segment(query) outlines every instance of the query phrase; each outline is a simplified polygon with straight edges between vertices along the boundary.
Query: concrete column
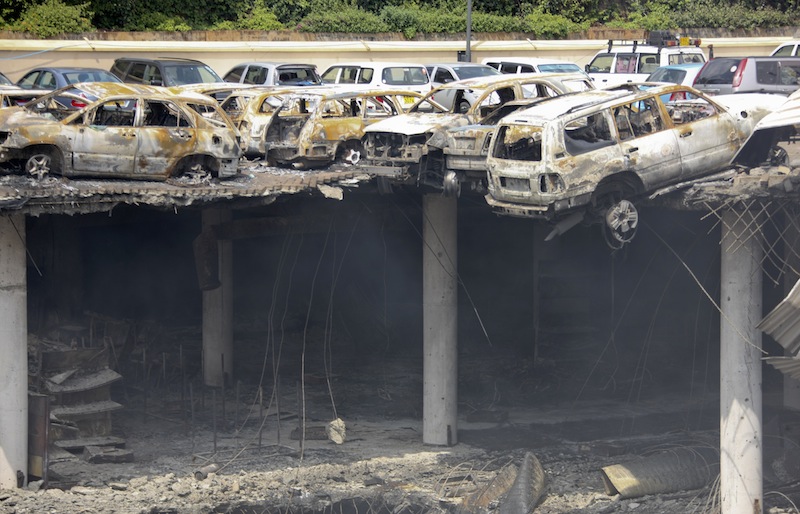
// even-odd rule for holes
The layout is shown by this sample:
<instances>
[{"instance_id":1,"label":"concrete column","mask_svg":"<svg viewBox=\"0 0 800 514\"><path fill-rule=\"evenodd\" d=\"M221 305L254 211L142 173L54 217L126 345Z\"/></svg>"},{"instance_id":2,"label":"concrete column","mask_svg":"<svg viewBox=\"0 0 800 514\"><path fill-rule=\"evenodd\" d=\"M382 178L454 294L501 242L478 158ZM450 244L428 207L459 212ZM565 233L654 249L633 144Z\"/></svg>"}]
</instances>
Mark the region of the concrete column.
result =
<instances>
[{"instance_id":1,"label":"concrete column","mask_svg":"<svg viewBox=\"0 0 800 514\"><path fill-rule=\"evenodd\" d=\"M426 193L423 197L423 339L424 351L423 374L423 443L437 445L457 445L457 385L458 373L457 350L457 326L458 322L457 297L458 290L457 267L457 198Z\"/></svg>"},{"instance_id":2,"label":"concrete column","mask_svg":"<svg viewBox=\"0 0 800 514\"><path fill-rule=\"evenodd\" d=\"M18 484L18 472L27 477L28 406L27 399L28 373L27 352L27 284L26 280L25 215L0 216L0 489L16 488Z\"/></svg>"},{"instance_id":3,"label":"concrete column","mask_svg":"<svg viewBox=\"0 0 800 514\"><path fill-rule=\"evenodd\" d=\"M761 332L755 327L762 318L762 272L760 263L763 255L760 238L751 234L753 223L748 210L741 218L740 213L730 209L723 214L721 245L721 283L720 398L720 447L721 453L720 476L721 512L725 514L758 514L763 511L762 456L762 393Z\"/></svg>"},{"instance_id":4,"label":"concrete column","mask_svg":"<svg viewBox=\"0 0 800 514\"><path fill-rule=\"evenodd\" d=\"M231 381L233 366L233 280L232 244L231 240L218 240L218 265L220 286L214 289L203 291L203 314L202 327L203 349L203 375L205 384L214 387L220 387ZM211 226L227 222L232 219L231 211L226 209L203 209L202 214L203 230L209 230Z\"/></svg>"}]
</instances>

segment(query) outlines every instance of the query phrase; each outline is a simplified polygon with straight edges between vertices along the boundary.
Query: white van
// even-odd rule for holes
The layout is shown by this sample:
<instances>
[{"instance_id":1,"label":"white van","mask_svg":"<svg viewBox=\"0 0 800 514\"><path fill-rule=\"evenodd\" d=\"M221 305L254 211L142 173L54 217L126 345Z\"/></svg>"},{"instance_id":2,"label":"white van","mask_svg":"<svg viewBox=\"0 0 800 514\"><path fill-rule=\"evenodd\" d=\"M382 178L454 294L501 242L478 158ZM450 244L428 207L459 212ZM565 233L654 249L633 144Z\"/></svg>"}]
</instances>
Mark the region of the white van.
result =
<instances>
[{"instance_id":1,"label":"white van","mask_svg":"<svg viewBox=\"0 0 800 514\"><path fill-rule=\"evenodd\" d=\"M432 89L429 75L424 65L400 62L344 62L332 65L323 72L321 78L323 84L335 84L339 85L348 84L361 87L387 87L397 91L407 89L424 95Z\"/></svg>"},{"instance_id":2,"label":"white van","mask_svg":"<svg viewBox=\"0 0 800 514\"><path fill-rule=\"evenodd\" d=\"M481 63L492 67L503 73L580 73L584 71L575 63L567 61L547 58L533 57L490 57L482 60Z\"/></svg>"},{"instance_id":3,"label":"white van","mask_svg":"<svg viewBox=\"0 0 800 514\"><path fill-rule=\"evenodd\" d=\"M600 88L612 86L628 82L642 82L660 66L688 63L704 63L708 60L700 46L701 40L685 37L678 38L665 31L652 31L646 42L619 42L609 41L607 49L598 52L586 67L586 71L595 82L596 86Z\"/></svg>"}]
</instances>

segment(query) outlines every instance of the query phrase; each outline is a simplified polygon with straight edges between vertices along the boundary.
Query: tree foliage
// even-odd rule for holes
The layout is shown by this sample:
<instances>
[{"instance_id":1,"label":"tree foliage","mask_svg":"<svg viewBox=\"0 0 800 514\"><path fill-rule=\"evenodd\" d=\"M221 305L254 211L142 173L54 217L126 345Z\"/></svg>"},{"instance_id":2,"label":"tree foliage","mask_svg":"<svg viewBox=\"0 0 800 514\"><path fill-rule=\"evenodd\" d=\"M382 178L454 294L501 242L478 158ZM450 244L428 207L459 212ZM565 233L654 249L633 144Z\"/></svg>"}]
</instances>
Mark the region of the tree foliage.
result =
<instances>
[{"instance_id":1,"label":"tree foliage","mask_svg":"<svg viewBox=\"0 0 800 514\"><path fill-rule=\"evenodd\" d=\"M50 37L66 32L84 32L94 30L156 30L173 31L230 29L370 33L389 31L399 32L410 38L422 34L445 33L463 33L466 29L467 2L463 0L0 0L0 24L12 30L24 31L40 37ZM744 29L792 26L797 24L794 14L800 6L799 0L472 0L472 30L476 32L527 32L538 38L566 38L569 34L600 24L624 28L647 29L705 28Z\"/></svg>"},{"instance_id":2,"label":"tree foliage","mask_svg":"<svg viewBox=\"0 0 800 514\"><path fill-rule=\"evenodd\" d=\"M16 31L25 32L44 38L51 37L66 33L79 33L93 30L91 20L93 13L88 9L88 4L68 5L60 0L46 0L46 2L28 7L21 15L9 28Z\"/></svg>"}]
</instances>

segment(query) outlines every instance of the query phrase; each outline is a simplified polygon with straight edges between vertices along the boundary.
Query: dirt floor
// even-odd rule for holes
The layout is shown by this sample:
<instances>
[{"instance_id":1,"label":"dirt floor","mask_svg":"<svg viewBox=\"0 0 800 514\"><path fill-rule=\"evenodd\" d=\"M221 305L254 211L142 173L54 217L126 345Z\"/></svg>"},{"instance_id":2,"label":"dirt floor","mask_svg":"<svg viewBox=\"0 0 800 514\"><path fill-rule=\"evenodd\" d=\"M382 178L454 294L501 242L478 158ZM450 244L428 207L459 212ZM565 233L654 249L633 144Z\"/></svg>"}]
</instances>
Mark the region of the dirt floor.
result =
<instances>
[{"instance_id":1,"label":"dirt floor","mask_svg":"<svg viewBox=\"0 0 800 514\"><path fill-rule=\"evenodd\" d=\"M524 405L520 398L485 403L481 396L464 394L460 402L459 443L449 448L422 444L421 395L421 366L417 360L395 359L385 366L351 367L346 374L325 378L307 374L302 395L294 385L281 387L280 423L276 423L278 409L265 392L263 411L258 402L258 388L239 385L223 392L195 386L188 391L172 384L148 389L126 380L113 391L124 408L113 415L114 428L135 456L133 462L90 464L77 455L52 452L48 489L35 482L24 489L0 491L0 513L351 513L520 512L505 505L502 478L520 465L527 453L534 455L544 470L544 488L534 513L715 513L718 499L713 479L702 488L623 498L606 490L600 469L616 464L641 462L648 456L678 448L715 448L718 444L716 395L693 399L666 394L646 400L544 401ZM799 482L782 468L784 453L779 448L765 449L765 513L798 512L791 502L800 498ZM344 443L338 444L327 437L325 427L338 416L345 424ZM305 437L302 444L297 434L302 410L306 410Z\"/></svg>"}]
</instances>

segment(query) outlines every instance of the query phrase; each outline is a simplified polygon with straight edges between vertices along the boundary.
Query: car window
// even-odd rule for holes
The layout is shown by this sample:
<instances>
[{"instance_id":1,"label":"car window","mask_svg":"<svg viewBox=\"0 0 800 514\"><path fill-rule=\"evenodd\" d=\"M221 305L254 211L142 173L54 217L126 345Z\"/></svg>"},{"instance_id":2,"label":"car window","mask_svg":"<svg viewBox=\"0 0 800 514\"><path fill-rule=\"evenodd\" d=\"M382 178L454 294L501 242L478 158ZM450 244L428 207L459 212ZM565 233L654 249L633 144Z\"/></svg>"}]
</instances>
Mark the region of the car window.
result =
<instances>
[{"instance_id":1,"label":"car window","mask_svg":"<svg viewBox=\"0 0 800 514\"><path fill-rule=\"evenodd\" d=\"M113 74L121 78L124 78L128 67L129 63L128 61L120 60L116 60L112 66L111 71Z\"/></svg>"},{"instance_id":2,"label":"car window","mask_svg":"<svg viewBox=\"0 0 800 514\"><path fill-rule=\"evenodd\" d=\"M782 85L796 85L800 84L800 63L783 61L779 61L779 83Z\"/></svg>"},{"instance_id":3,"label":"car window","mask_svg":"<svg viewBox=\"0 0 800 514\"><path fill-rule=\"evenodd\" d=\"M536 71L533 66L525 65L520 65L519 68L519 73L529 73L534 72ZM546 71L546 70L542 68L538 71Z\"/></svg>"},{"instance_id":4,"label":"car window","mask_svg":"<svg viewBox=\"0 0 800 514\"><path fill-rule=\"evenodd\" d=\"M423 85L429 83L427 73L423 67L388 67L383 70L381 79L383 84L392 85Z\"/></svg>"},{"instance_id":5,"label":"car window","mask_svg":"<svg viewBox=\"0 0 800 514\"><path fill-rule=\"evenodd\" d=\"M638 54L617 54L617 57L615 67L615 73L636 73L638 60Z\"/></svg>"},{"instance_id":6,"label":"car window","mask_svg":"<svg viewBox=\"0 0 800 514\"><path fill-rule=\"evenodd\" d=\"M188 103L187 105L193 110L201 115L206 120L217 126L226 128L230 127L230 123L221 107L207 104L195 103ZM190 119L182 115L179 121L179 126L194 126L191 119Z\"/></svg>"},{"instance_id":7,"label":"car window","mask_svg":"<svg viewBox=\"0 0 800 514\"><path fill-rule=\"evenodd\" d=\"M701 97L697 97L692 95L692 99L683 101L671 101L666 104L667 111L674 125L679 125L692 122L714 116L718 113L717 108L707 100Z\"/></svg>"},{"instance_id":8,"label":"car window","mask_svg":"<svg viewBox=\"0 0 800 514\"><path fill-rule=\"evenodd\" d=\"M734 76L742 60L735 58L721 58L719 59L713 59L706 64L696 78L695 83L699 85L708 84L731 84Z\"/></svg>"},{"instance_id":9,"label":"car window","mask_svg":"<svg viewBox=\"0 0 800 514\"><path fill-rule=\"evenodd\" d=\"M25 75L18 83L19 86L23 88L29 89L33 88L40 73L36 70Z\"/></svg>"},{"instance_id":10,"label":"car window","mask_svg":"<svg viewBox=\"0 0 800 514\"><path fill-rule=\"evenodd\" d=\"M101 104L95 108L89 118L91 125L113 127L132 127L134 124L135 111L124 106L129 105L133 105L137 99L118 99L116 100L108 101Z\"/></svg>"},{"instance_id":11,"label":"car window","mask_svg":"<svg viewBox=\"0 0 800 514\"><path fill-rule=\"evenodd\" d=\"M374 69L370 68L363 68L360 70L360 74L358 78L358 83L363 84L369 84L372 82L374 75Z\"/></svg>"},{"instance_id":12,"label":"car window","mask_svg":"<svg viewBox=\"0 0 800 514\"><path fill-rule=\"evenodd\" d=\"M794 55L793 51L796 47L793 45L786 45L781 47L772 54L774 56L792 56Z\"/></svg>"},{"instance_id":13,"label":"car window","mask_svg":"<svg viewBox=\"0 0 800 514\"><path fill-rule=\"evenodd\" d=\"M588 67L590 73L611 73L611 69L614 61L614 54L608 53L604 53L602 54L598 54L591 62Z\"/></svg>"},{"instance_id":14,"label":"car window","mask_svg":"<svg viewBox=\"0 0 800 514\"><path fill-rule=\"evenodd\" d=\"M493 75L497 75L500 73L495 69L490 67L480 66L462 66L453 68L457 79L463 79L486 76Z\"/></svg>"},{"instance_id":15,"label":"car window","mask_svg":"<svg viewBox=\"0 0 800 514\"><path fill-rule=\"evenodd\" d=\"M665 82L678 84L682 83L686 75L686 70L674 68L661 67L654 72L646 80L650 82Z\"/></svg>"},{"instance_id":16,"label":"car window","mask_svg":"<svg viewBox=\"0 0 800 514\"><path fill-rule=\"evenodd\" d=\"M655 71L659 66L659 60L657 54L642 54L640 57L639 73L647 73L649 74Z\"/></svg>"},{"instance_id":17,"label":"car window","mask_svg":"<svg viewBox=\"0 0 800 514\"><path fill-rule=\"evenodd\" d=\"M698 53L679 53L675 54L668 54L668 64L700 63L705 63L705 58L702 54Z\"/></svg>"},{"instance_id":18,"label":"car window","mask_svg":"<svg viewBox=\"0 0 800 514\"><path fill-rule=\"evenodd\" d=\"M356 83L357 77L358 77L358 73L360 69L357 67L347 67L342 69L342 71L338 81L340 83Z\"/></svg>"},{"instance_id":19,"label":"car window","mask_svg":"<svg viewBox=\"0 0 800 514\"><path fill-rule=\"evenodd\" d=\"M580 72L581 70L579 66L575 64L559 63L552 63L550 64L543 64L539 66L539 71L545 73L569 73Z\"/></svg>"},{"instance_id":20,"label":"car window","mask_svg":"<svg viewBox=\"0 0 800 514\"><path fill-rule=\"evenodd\" d=\"M265 84L267 79L268 69L263 66L255 66L251 65L247 70L243 82L247 84Z\"/></svg>"},{"instance_id":21,"label":"car window","mask_svg":"<svg viewBox=\"0 0 800 514\"><path fill-rule=\"evenodd\" d=\"M339 67L332 67L325 72L322 76L323 82L333 83L337 83L337 76L341 68Z\"/></svg>"},{"instance_id":22,"label":"car window","mask_svg":"<svg viewBox=\"0 0 800 514\"><path fill-rule=\"evenodd\" d=\"M655 98L650 98L642 100L616 107L613 111L619 134L621 140L625 140L640 137L663 130L665 126L658 104Z\"/></svg>"},{"instance_id":23,"label":"car window","mask_svg":"<svg viewBox=\"0 0 800 514\"><path fill-rule=\"evenodd\" d=\"M239 83L244 72L245 66L237 66L230 70L223 78L224 81L229 82Z\"/></svg>"},{"instance_id":24,"label":"car window","mask_svg":"<svg viewBox=\"0 0 800 514\"><path fill-rule=\"evenodd\" d=\"M778 82L778 61L758 61L755 63L756 67L756 76L758 84L769 85L776 85Z\"/></svg>"},{"instance_id":25,"label":"car window","mask_svg":"<svg viewBox=\"0 0 800 514\"><path fill-rule=\"evenodd\" d=\"M572 155L578 155L604 147L609 146L615 143L612 137L609 122L604 112L591 114L571 121L564 126L564 136L565 148L568 153Z\"/></svg>"},{"instance_id":26,"label":"car window","mask_svg":"<svg viewBox=\"0 0 800 514\"><path fill-rule=\"evenodd\" d=\"M499 71L502 73L508 74L517 73L518 66L516 64L508 63L500 63L499 67Z\"/></svg>"},{"instance_id":27,"label":"car window","mask_svg":"<svg viewBox=\"0 0 800 514\"><path fill-rule=\"evenodd\" d=\"M144 75L145 77L145 70L147 67L147 65L143 63L134 63L129 67L128 73L126 77L126 81L134 83L140 83L144 84L145 82Z\"/></svg>"},{"instance_id":28,"label":"car window","mask_svg":"<svg viewBox=\"0 0 800 514\"><path fill-rule=\"evenodd\" d=\"M433 81L439 83L446 83L451 82L455 80L455 78L452 73L448 70L443 68L438 68L434 76Z\"/></svg>"},{"instance_id":29,"label":"car window","mask_svg":"<svg viewBox=\"0 0 800 514\"><path fill-rule=\"evenodd\" d=\"M183 115L174 103L170 102L155 100L146 100L142 106L144 115L142 125L149 127L171 127L186 126L186 119L183 126L179 121Z\"/></svg>"},{"instance_id":30,"label":"car window","mask_svg":"<svg viewBox=\"0 0 800 514\"><path fill-rule=\"evenodd\" d=\"M542 157L542 131L540 127L512 125L506 125L499 128L495 144L492 151L493 156L500 159L504 159L526 161L541 161Z\"/></svg>"}]
</instances>

